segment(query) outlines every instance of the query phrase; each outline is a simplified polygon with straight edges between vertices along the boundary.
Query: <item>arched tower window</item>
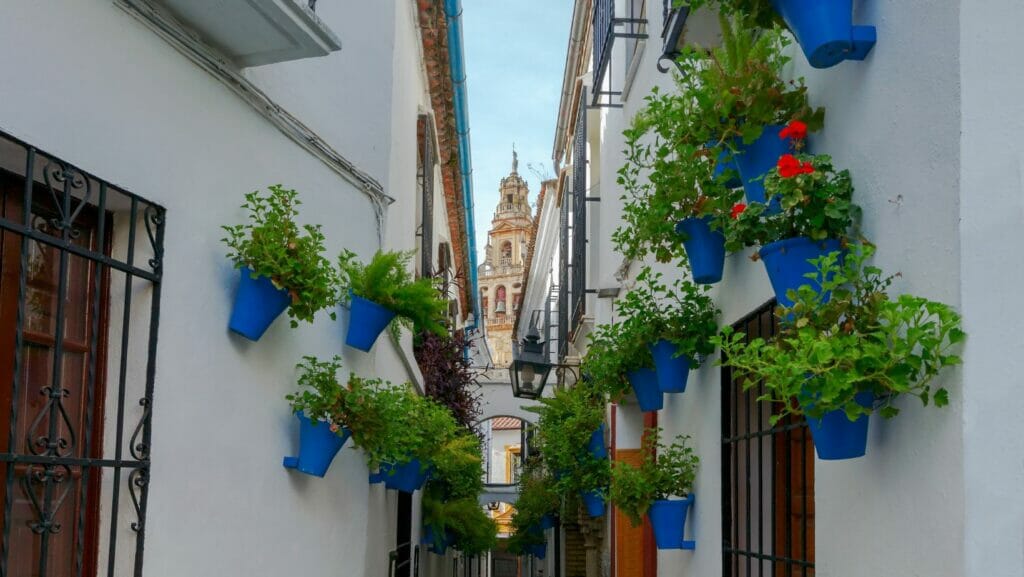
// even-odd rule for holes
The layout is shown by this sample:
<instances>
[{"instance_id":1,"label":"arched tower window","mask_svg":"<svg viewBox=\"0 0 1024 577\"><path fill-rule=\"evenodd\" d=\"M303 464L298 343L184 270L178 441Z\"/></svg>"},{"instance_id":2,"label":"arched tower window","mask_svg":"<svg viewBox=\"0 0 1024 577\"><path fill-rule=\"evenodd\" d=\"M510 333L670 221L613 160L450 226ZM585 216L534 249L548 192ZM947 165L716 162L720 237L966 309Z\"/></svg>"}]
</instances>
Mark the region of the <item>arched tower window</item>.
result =
<instances>
[{"instance_id":1,"label":"arched tower window","mask_svg":"<svg viewBox=\"0 0 1024 577\"><path fill-rule=\"evenodd\" d=\"M505 314L507 310L506 305L506 288L503 286L498 286L496 290L495 301L496 304L495 309L496 314Z\"/></svg>"},{"instance_id":2,"label":"arched tower window","mask_svg":"<svg viewBox=\"0 0 1024 577\"><path fill-rule=\"evenodd\" d=\"M511 241L504 241L501 246L500 266L511 266L512 262L512 245Z\"/></svg>"}]
</instances>

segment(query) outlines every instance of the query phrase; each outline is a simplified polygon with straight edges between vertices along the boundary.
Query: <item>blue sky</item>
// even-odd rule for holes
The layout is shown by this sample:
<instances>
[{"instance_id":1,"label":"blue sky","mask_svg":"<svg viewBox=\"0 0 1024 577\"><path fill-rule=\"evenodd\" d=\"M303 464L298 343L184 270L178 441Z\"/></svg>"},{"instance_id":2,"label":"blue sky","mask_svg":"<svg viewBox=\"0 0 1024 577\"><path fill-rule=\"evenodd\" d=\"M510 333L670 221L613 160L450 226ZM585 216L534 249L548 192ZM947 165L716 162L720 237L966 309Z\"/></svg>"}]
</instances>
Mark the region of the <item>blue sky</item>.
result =
<instances>
[{"instance_id":1,"label":"blue sky","mask_svg":"<svg viewBox=\"0 0 1024 577\"><path fill-rule=\"evenodd\" d=\"M541 179L527 167L532 164L548 177L553 176L551 154L573 3L569 0L463 0L464 36L469 98L469 114L473 163L477 245L481 262L487 234L498 198L498 182L511 171L513 141L519 154L519 174L529 181L531 202L535 202Z\"/></svg>"}]
</instances>

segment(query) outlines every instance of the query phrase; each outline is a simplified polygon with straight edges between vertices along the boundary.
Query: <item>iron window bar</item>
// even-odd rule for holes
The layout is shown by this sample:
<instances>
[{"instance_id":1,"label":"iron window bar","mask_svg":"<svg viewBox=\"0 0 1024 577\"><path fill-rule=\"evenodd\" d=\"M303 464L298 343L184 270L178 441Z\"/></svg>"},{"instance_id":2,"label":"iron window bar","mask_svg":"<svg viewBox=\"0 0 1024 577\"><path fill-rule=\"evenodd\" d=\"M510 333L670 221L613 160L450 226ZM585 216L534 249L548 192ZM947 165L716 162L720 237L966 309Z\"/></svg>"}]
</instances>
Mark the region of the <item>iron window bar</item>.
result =
<instances>
[{"instance_id":1,"label":"iron window bar","mask_svg":"<svg viewBox=\"0 0 1024 577\"><path fill-rule=\"evenodd\" d=\"M639 40L648 38L648 34L637 30L646 30L647 18L615 18L615 0L594 0L594 6L592 26L593 34L593 59L595 64L592 101L591 106L602 107L621 108L623 104L615 102L615 97L621 97L623 91L614 89L610 86L607 91L604 87L604 82L610 68L613 45L616 38L634 39ZM628 31L622 31L623 27L628 27Z\"/></svg>"},{"instance_id":2,"label":"iron window bar","mask_svg":"<svg viewBox=\"0 0 1024 577\"><path fill-rule=\"evenodd\" d=\"M419 175L421 189L421 275L425 277L434 275L432 258L434 234L433 231L434 205L434 168L435 158L433 125L432 118L428 115L420 115L418 123L419 151Z\"/></svg>"},{"instance_id":3,"label":"iron window bar","mask_svg":"<svg viewBox=\"0 0 1024 577\"><path fill-rule=\"evenodd\" d=\"M573 301L571 305L571 333L575 334L582 322L585 312L586 294L587 204L587 92L585 86L580 97L574 134L573 155L572 224L572 262L567 264L571 267L571 285L570 289Z\"/></svg>"},{"instance_id":4,"label":"iron window bar","mask_svg":"<svg viewBox=\"0 0 1024 577\"><path fill-rule=\"evenodd\" d=\"M663 20L664 24L662 33L663 43L662 54L659 58L656 67L662 74L671 70L664 62L669 62L679 68L676 59L681 53L679 45L690 11L689 6L673 7L673 0L663 0Z\"/></svg>"},{"instance_id":5,"label":"iron window bar","mask_svg":"<svg viewBox=\"0 0 1024 577\"><path fill-rule=\"evenodd\" d=\"M771 406L756 401L765 391L763 381L753 385L735 378L728 366L722 368L722 565L723 577L758 577L781 575L806 577L814 574L813 546L807 547L813 537L809 519L813 496L813 477L807 475L814 463L809 431L804 419L789 419L774 426L770 426ZM774 300L766 303L735 323L732 328L746 335L748 341L757 337L772 339L778 332L778 322L774 314L776 304ZM782 506L781 517L777 515L777 502ZM798 514L795 499L802 499ZM801 472L795 476L793 468L799 468Z\"/></svg>"},{"instance_id":6,"label":"iron window bar","mask_svg":"<svg viewBox=\"0 0 1024 577\"><path fill-rule=\"evenodd\" d=\"M6 266L18 266L14 350L9 377L8 441L0 455L4 473L0 544L0 577L27 568L30 574L40 577L68 574L102 573L98 567L100 532L108 522L106 575L113 577L118 560L118 540L123 531L134 533L133 576L142 576L152 436L152 410L166 212L163 207L120 188L0 130L0 179L12 184L0 192L4 206L0 221L1 242L21 245L19 254L5 258ZM132 329L145 322L139 314L132 315L133 297L149 300L148 330L142 337L147 344L144 364L136 362L143 377L128 376ZM116 340L106 336L115 326L107 305L115 290L114 272L124 276L118 369L106 371L107 353ZM25 358L30 347L47 351L52 358L49 376L41 379L29 371ZM114 211L128 216L118 229L127 227L125 256L112 257ZM113 488L101 520L99 503L101 478ZM44 397L34 414L19 415L21 407L31 410L33 403L21 403L34 391ZM107 376L117 384L114 409L105 405ZM135 517L122 524L123 482ZM66 367L65 354L84 355L84 371ZM72 285L72 266L84 265L86 273L80 285ZM79 336L68 325L76 313L82 317ZM103 437L113 441L113 459L104 454ZM44 305L36 296L46 289L57 290ZM33 319L54 319L45 329L32 324ZM114 435L102 430L107 416L114 424ZM129 415L129 395L138 395L137 407ZM55 283L47 262L47 249L57 272ZM136 280L148 282L149 292L136 286ZM17 511L14 506L15 494L22 500ZM31 532L11 530L17 524ZM12 567L12 552L20 564Z\"/></svg>"}]
</instances>

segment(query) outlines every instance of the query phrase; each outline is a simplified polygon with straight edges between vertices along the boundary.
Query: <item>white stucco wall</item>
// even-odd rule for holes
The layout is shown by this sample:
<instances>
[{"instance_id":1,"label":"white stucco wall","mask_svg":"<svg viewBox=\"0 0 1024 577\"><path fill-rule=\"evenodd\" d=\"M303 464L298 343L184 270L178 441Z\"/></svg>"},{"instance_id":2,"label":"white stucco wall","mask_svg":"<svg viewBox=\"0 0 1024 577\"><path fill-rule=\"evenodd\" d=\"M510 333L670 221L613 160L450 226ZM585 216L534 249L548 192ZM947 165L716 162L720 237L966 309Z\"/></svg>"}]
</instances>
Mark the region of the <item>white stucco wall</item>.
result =
<instances>
[{"instance_id":1,"label":"white stucco wall","mask_svg":"<svg viewBox=\"0 0 1024 577\"><path fill-rule=\"evenodd\" d=\"M964 351L965 367L944 373L940 381L950 389L951 405L943 409L924 408L914 399L903 399L901 416L887 422L873 416L867 456L853 461L815 463L815 508L816 574L821 576L928 575L947 577L1024 574L1024 501L1018 496L1024 473L1017 415L1023 407L1014 393L1020 344L1012 335L1018 313L1012 302L1021 279L1015 255L1024 205L1021 194L1024 157L1016 137L1024 120L1024 108L1014 97L1022 86L1016 63L1021 43L1012 26L1024 15L1018 2L949 2L857 0L854 21L878 26L879 43L865 62L848 62L828 70L812 70L798 51L788 73L806 76L812 104L826 107L826 128L812 137L813 151L833 155L838 166L852 170L857 201L865 209L863 232L880 247L874 262L889 272L902 272L894 288L951 304L961 310L970 339ZM686 394L668 396L658 419L667 437L688 433L703 462L696 486L697 504L688 526L699 543L696 552L659 552L659 576L721 575L721 370L710 363L691 374ZM591 194L602 199L589 205L590 289L618 285L614 274L623 259L611 249L610 236L622 214L615 174L622 163L622 132L652 86L671 89L671 77L655 71L662 27L660 6L648 6L650 40L623 109L601 109L599 126L592 121L589 140L601 157L590 161ZM723 312L721 324L730 324L772 297L762 265L749 261L747 251L728 257L724 280L711 291ZM617 445L638 446L641 420L635 406L619 407ZM625 71L624 42L616 41L612 77L618 91ZM611 307L592 296L587 306L597 324L613 319ZM634 263L623 286L628 288L641 263Z\"/></svg>"},{"instance_id":2,"label":"white stucco wall","mask_svg":"<svg viewBox=\"0 0 1024 577\"><path fill-rule=\"evenodd\" d=\"M346 247L368 258L378 247L374 213L366 195L292 141L226 87L109 0L65 0L60 2L7 4L0 8L0 70L8 80L0 83L0 128L168 209L154 406L152 464L147 525L145 575L168 576L324 574L385 575L388 551L395 547L395 494L367 484L367 469L360 453L346 446L323 480L284 470L280 458L297 450L297 424L283 397L294 389L295 365L303 355L342 356L346 369L399 382L411 380L409 338L403 339L404 355L384 336L369 355L342 346L349 315L342 309L336 324L321 313L316 323L291 330L282 318L255 344L229 333L226 327L239 275L224 257L220 226L243 221L242 194L277 183L300 190L302 221L323 224L330 258ZM248 69L243 74L381 184L394 199L385 236L387 248L407 250L416 247L416 116L430 107L425 92L413 2L319 3L318 14L343 40L345 49L323 58ZM440 183L435 205L437 241L449 240ZM123 532L119 549L131 550L131 533ZM131 508L126 493L121 498L122 520ZM412 537L418 541L418 496ZM133 343L133 363L145 360Z\"/></svg>"}]
</instances>

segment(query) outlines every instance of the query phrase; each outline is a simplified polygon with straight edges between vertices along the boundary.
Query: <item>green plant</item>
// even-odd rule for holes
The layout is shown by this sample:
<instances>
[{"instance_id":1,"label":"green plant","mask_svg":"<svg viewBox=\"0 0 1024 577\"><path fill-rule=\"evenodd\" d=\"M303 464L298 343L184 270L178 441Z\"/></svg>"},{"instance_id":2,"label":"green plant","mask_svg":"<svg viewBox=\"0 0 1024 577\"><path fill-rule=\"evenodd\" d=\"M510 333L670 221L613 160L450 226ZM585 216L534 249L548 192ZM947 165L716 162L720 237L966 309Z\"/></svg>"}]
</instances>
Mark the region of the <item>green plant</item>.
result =
<instances>
[{"instance_id":1,"label":"green plant","mask_svg":"<svg viewBox=\"0 0 1024 577\"><path fill-rule=\"evenodd\" d=\"M654 89L624 135L626 139L626 161L617 178L624 191L623 225L613 233L613 244L628 258L641 258L651 252L660 263L683 257L682 237L674 231L677 221L690 217L710 216L715 229L727 227L730 209L743 193L726 187L735 174L730 169L715 177L714 169L719 159L727 162L741 143L750 144L760 137L765 126L782 124L793 119L802 120L810 130L820 129L824 120L824 110L810 108L803 80L784 81L780 75L789 58L782 52L788 41L777 29L758 32L739 21L721 17L723 44L710 52L687 46L677 60L680 72L675 75L676 91L664 93Z\"/></svg>"},{"instance_id":2,"label":"green plant","mask_svg":"<svg viewBox=\"0 0 1024 577\"><path fill-rule=\"evenodd\" d=\"M806 285L790 293L795 305L782 311L783 327L771 342L757 337L748 343L745 335L726 328L715 341L723 350L722 364L731 367L750 389L763 382L765 391L759 400L774 404L772 423L791 414L805 414L816 419L833 410L843 410L851 421L876 409L856 402L860 393L872 394L883 417L891 418L900 411L893 403L900 395L909 394L940 407L948 404L948 390L932 383L943 368L960 364L962 360L952 352L967 337L960 327L960 315L948 305L904 293L892 299L888 293L895 276L884 276L879 268L865 264L874 253L874 246L857 244L843 259L837 252L815 260L816 272L807 276L821 284L821 293Z\"/></svg>"},{"instance_id":3,"label":"green plant","mask_svg":"<svg viewBox=\"0 0 1024 577\"><path fill-rule=\"evenodd\" d=\"M541 460L534 456L525 463L518 482L519 493L512 520L513 528L525 530L538 525L545 516L558 514L560 504L560 499L555 487L556 481L544 467Z\"/></svg>"},{"instance_id":4,"label":"green plant","mask_svg":"<svg viewBox=\"0 0 1024 577\"><path fill-rule=\"evenodd\" d=\"M663 280L663 275L645 266L637 277L637 285L622 298L616 302L618 313L624 317L625 331L631 339L644 345L651 345L661 340L668 340L677 347L677 355L685 355L690 358L692 367L699 366L702 357L715 351L709 340L718 333L716 318L719 312L713 301L703 288L689 281L675 280L670 288Z\"/></svg>"},{"instance_id":5,"label":"green plant","mask_svg":"<svg viewBox=\"0 0 1024 577\"><path fill-rule=\"evenodd\" d=\"M298 215L297 206L301 204L296 191L275 184L269 188L269 195L263 196L257 190L245 196L245 202L241 207L249 212L250 223L233 226L222 226L227 235L222 240L229 248L228 258L234 261L236 268L249 267L254 277L268 277L277 287L287 289L292 299L288 311L293 329L300 321L312 322L316 312L336 305L339 299L338 289L339 279L329 260L324 257L324 239L320 225L298 225L295 220ZM333 311L329 314L334 320L337 314Z\"/></svg>"},{"instance_id":6,"label":"green plant","mask_svg":"<svg viewBox=\"0 0 1024 577\"><path fill-rule=\"evenodd\" d=\"M471 356L465 353L471 345L463 331L456 331L450 335L437 335L433 333L420 332L414 342L414 353L423 376L425 394L448 408L458 423L468 429L473 427L481 413L481 394L475 371L471 365Z\"/></svg>"},{"instance_id":7,"label":"green plant","mask_svg":"<svg viewBox=\"0 0 1024 577\"><path fill-rule=\"evenodd\" d=\"M591 435L602 424L604 417L604 395L590 384L581 382L569 389L558 390L553 397L541 399L540 405L526 408L539 415L535 442L555 480L554 491L563 499L587 491L595 490L603 494L606 490L610 473L608 460L594 457L587 448Z\"/></svg>"},{"instance_id":8,"label":"green plant","mask_svg":"<svg viewBox=\"0 0 1024 577\"><path fill-rule=\"evenodd\" d=\"M642 460L638 467L618 460L614 463L611 478L610 500L629 517L634 526L639 525L653 501L667 499L671 496L683 497L691 492L699 464L699 458L686 444L690 437L684 436L677 437L668 447L660 442L661 429L651 428L644 432L642 443Z\"/></svg>"},{"instance_id":9,"label":"green plant","mask_svg":"<svg viewBox=\"0 0 1024 577\"><path fill-rule=\"evenodd\" d=\"M339 256L341 276L341 295L344 302L349 303L351 293L376 303L394 312L399 325L443 335L448 332L444 324L448 305L435 285L434 279L427 277L414 280L408 269L408 265L413 253L378 251L368 265L361 263L355 253L346 249Z\"/></svg>"},{"instance_id":10,"label":"green plant","mask_svg":"<svg viewBox=\"0 0 1024 577\"><path fill-rule=\"evenodd\" d=\"M813 240L836 239L846 242L849 231L860 220L861 208L852 202L853 188L851 175L848 170L836 171L829 155L785 155L779 159L778 165L765 176L765 194L767 199L776 199L782 209L772 213L765 204L753 202L748 205L737 204L732 214L732 220L725 230L727 249L738 250L744 246L763 245L788 238L807 237Z\"/></svg>"},{"instance_id":11,"label":"green plant","mask_svg":"<svg viewBox=\"0 0 1024 577\"><path fill-rule=\"evenodd\" d=\"M785 25L784 21L773 8L769 0L673 0L673 7L677 8L686 6L692 11L707 6L717 10L724 14L733 15L743 19L745 26L751 27L755 26L765 28L771 28L777 25Z\"/></svg>"},{"instance_id":12,"label":"green plant","mask_svg":"<svg viewBox=\"0 0 1024 577\"><path fill-rule=\"evenodd\" d=\"M493 520L483 510L475 497L447 500L427 491L423 497L422 509L424 525L430 527L433 533L435 547L440 548L444 539L451 538L449 545L469 556L477 555L493 548L497 545L497 528Z\"/></svg>"},{"instance_id":13,"label":"green plant","mask_svg":"<svg viewBox=\"0 0 1024 577\"><path fill-rule=\"evenodd\" d=\"M653 366L653 358L647 344L640 340L640 327L635 323L630 324L619 322L598 325L589 336L589 345L580 366L581 373L591 389L607 395L616 400L632 391L627 376L628 371Z\"/></svg>"},{"instance_id":14,"label":"green plant","mask_svg":"<svg viewBox=\"0 0 1024 577\"><path fill-rule=\"evenodd\" d=\"M439 448L432 458L433 472L428 484L447 499L474 498L483 491L483 477L482 456L479 438L466 431L452 437Z\"/></svg>"},{"instance_id":15,"label":"green plant","mask_svg":"<svg viewBox=\"0 0 1024 577\"><path fill-rule=\"evenodd\" d=\"M340 417L336 409L342 404L345 391L339 384L337 373L342 367L339 356L335 356L329 361L320 361L314 356L304 356L302 360L297 366L300 371L298 385L303 388L298 392L285 396L295 413L303 412L312 422L327 421L335 425L334 419Z\"/></svg>"}]
</instances>

